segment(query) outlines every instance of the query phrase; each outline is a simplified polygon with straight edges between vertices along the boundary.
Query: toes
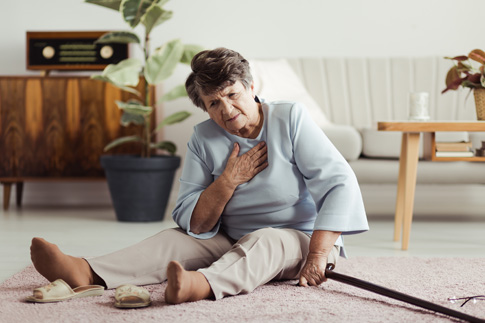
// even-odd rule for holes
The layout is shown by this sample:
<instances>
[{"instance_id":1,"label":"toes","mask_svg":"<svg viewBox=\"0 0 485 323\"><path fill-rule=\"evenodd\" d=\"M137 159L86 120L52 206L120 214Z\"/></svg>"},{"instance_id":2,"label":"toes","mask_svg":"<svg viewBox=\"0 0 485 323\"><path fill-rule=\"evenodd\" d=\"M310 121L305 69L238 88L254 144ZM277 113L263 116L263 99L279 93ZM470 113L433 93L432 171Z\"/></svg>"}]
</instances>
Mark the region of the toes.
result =
<instances>
[{"instance_id":1,"label":"toes","mask_svg":"<svg viewBox=\"0 0 485 323\"><path fill-rule=\"evenodd\" d=\"M39 246L43 245L45 241L44 239L36 237L34 237L31 242L31 250L34 249L39 248Z\"/></svg>"}]
</instances>

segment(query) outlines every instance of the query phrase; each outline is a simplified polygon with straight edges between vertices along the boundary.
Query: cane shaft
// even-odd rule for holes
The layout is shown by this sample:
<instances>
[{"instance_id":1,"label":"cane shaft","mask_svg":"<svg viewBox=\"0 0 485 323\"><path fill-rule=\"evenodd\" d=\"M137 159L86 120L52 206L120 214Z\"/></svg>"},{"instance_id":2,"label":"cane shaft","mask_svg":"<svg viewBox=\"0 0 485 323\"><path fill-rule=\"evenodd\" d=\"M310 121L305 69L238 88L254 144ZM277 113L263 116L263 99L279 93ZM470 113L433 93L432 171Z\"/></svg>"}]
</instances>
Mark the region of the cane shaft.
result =
<instances>
[{"instance_id":1,"label":"cane shaft","mask_svg":"<svg viewBox=\"0 0 485 323\"><path fill-rule=\"evenodd\" d=\"M360 288L385 296L395 299L420 307L430 310L475 323L485 323L485 320L459 312L425 300L421 299L399 292L383 287L376 285L372 283L341 274L333 271L327 268L325 274L327 278L334 280Z\"/></svg>"}]
</instances>

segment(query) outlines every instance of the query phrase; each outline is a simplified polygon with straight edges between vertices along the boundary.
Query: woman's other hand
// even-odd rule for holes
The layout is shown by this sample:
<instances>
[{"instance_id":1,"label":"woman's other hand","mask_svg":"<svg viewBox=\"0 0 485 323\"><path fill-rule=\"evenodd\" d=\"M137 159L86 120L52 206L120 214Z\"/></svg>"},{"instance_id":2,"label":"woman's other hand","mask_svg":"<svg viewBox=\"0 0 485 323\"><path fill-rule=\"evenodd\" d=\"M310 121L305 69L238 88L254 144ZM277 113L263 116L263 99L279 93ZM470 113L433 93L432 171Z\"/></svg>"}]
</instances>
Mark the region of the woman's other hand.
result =
<instances>
[{"instance_id":1,"label":"woman's other hand","mask_svg":"<svg viewBox=\"0 0 485 323\"><path fill-rule=\"evenodd\" d=\"M317 286L321 284L327 280L325 276L325 271L327 263L327 256L321 253L309 253L305 264L300 274L299 285L307 287L310 286Z\"/></svg>"},{"instance_id":2,"label":"woman's other hand","mask_svg":"<svg viewBox=\"0 0 485 323\"><path fill-rule=\"evenodd\" d=\"M265 142L261 142L244 154L238 156L240 149L239 145L235 142L233 150L229 158L223 174L221 176L235 188L241 184L249 181L268 166L267 157L267 147Z\"/></svg>"}]
</instances>

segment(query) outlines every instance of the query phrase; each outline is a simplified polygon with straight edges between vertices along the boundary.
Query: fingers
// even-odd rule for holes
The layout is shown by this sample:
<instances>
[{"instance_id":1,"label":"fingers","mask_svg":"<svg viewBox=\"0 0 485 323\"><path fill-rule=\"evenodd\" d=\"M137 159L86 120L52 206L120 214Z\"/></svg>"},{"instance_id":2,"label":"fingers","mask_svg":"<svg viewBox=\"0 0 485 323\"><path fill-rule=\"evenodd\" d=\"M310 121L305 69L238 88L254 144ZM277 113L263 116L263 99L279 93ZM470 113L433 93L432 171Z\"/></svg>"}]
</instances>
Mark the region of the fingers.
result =
<instances>
[{"instance_id":1,"label":"fingers","mask_svg":"<svg viewBox=\"0 0 485 323\"><path fill-rule=\"evenodd\" d=\"M256 175L266 168L268 165L268 163L266 159L265 159L263 163L262 163L254 169L255 175Z\"/></svg>"},{"instance_id":2,"label":"fingers","mask_svg":"<svg viewBox=\"0 0 485 323\"><path fill-rule=\"evenodd\" d=\"M305 277L304 276L300 276L299 283L300 286L308 287L307 281Z\"/></svg>"},{"instance_id":3,"label":"fingers","mask_svg":"<svg viewBox=\"0 0 485 323\"><path fill-rule=\"evenodd\" d=\"M247 152L248 157L252 160L253 164L258 167L264 164L267 160L267 147L265 143L264 142L260 142L260 143Z\"/></svg>"},{"instance_id":4,"label":"fingers","mask_svg":"<svg viewBox=\"0 0 485 323\"><path fill-rule=\"evenodd\" d=\"M299 279L299 285L304 287L315 286L319 286L322 282L317 281L310 275L306 276L302 274Z\"/></svg>"},{"instance_id":5,"label":"fingers","mask_svg":"<svg viewBox=\"0 0 485 323\"><path fill-rule=\"evenodd\" d=\"M264 164L267 160L267 147L265 142L261 142L247 152L240 156L239 157L243 160L250 164L254 168L255 172L254 174L258 173L265 168ZM231 155L232 158L235 153L235 148ZM261 169L257 171L259 167L263 167ZM239 145L238 147L238 153L239 151Z\"/></svg>"},{"instance_id":6,"label":"fingers","mask_svg":"<svg viewBox=\"0 0 485 323\"><path fill-rule=\"evenodd\" d=\"M299 285L302 286L306 287L313 286L319 286L325 281L321 281L313 279L313 277L311 276L306 277L302 275L299 280Z\"/></svg>"},{"instance_id":7,"label":"fingers","mask_svg":"<svg viewBox=\"0 0 485 323\"><path fill-rule=\"evenodd\" d=\"M312 263L312 262L307 260L307 262L304 266L300 274L299 284L306 287L309 286L318 286L325 282L326 280L324 269L325 268L317 264Z\"/></svg>"},{"instance_id":8,"label":"fingers","mask_svg":"<svg viewBox=\"0 0 485 323\"><path fill-rule=\"evenodd\" d=\"M234 143L233 148L233 149L229 158L231 159L232 158L236 158L238 156L240 149L239 145L238 143Z\"/></svg>"},{"instance_id":9,"label":"fingers","mask_svg":"<svg viewBox=\"0 0 485 323\"><path fill-rule=\"evenodd\" d=\"M268 166L267 155L267 148L265 142L261 142L245 153L239 156L240 151L240 147L238 143L234 143L233 149L228 160L224 171L225 177L230 182L236 186L249 181Z\"/></svg>"},{"instance_id":10,"label":"fingers","mask_svg":"<svg viewBox=\"0 0 485 323\"><path fill-rule=\"evenodd\" d=\"M257 144L257 145L247 152L247 154L251 157L255 158L259 158L261 156L266 154L267 152L267 147L264 141Z\"/></svg>"}]
</instances>

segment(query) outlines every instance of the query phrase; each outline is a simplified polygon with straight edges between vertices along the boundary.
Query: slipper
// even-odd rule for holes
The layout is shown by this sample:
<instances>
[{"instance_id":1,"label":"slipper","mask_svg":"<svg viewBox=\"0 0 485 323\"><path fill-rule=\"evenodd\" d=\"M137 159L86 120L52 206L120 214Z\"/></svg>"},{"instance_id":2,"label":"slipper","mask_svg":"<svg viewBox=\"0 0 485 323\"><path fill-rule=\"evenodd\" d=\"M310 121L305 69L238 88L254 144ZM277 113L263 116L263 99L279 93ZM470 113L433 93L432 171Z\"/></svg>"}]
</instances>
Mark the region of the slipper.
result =
<instances>
[{"instance_id":1,"label":"slipper","mask_svg":"<svg viewBox=\"0 0 485 323\"><path fill-rule=\"evenodd\" d=\"M150 296L149 292L145 288L129 284L128 284L117 287L116 289L115 296L115 302L114 306L118 308L140 308L149 306L151 303Z\"/></svg>"},{"instance_id":2,"label":"slipper","mask_svg":"<svg viewBox=\"0 0 485 323\"><path fill-rule=\"evenodd\" d=\"M73 289L64 281L62 279L58 279L45 286L34 289L33 296L26 297L26 301L30 302L43 303L58 302L68 300L74 298L86 297L91 296L98 296L102 295L104 291L104 287L99 285L89 285L77 287Z\"/></svg>"}]
</instances>

